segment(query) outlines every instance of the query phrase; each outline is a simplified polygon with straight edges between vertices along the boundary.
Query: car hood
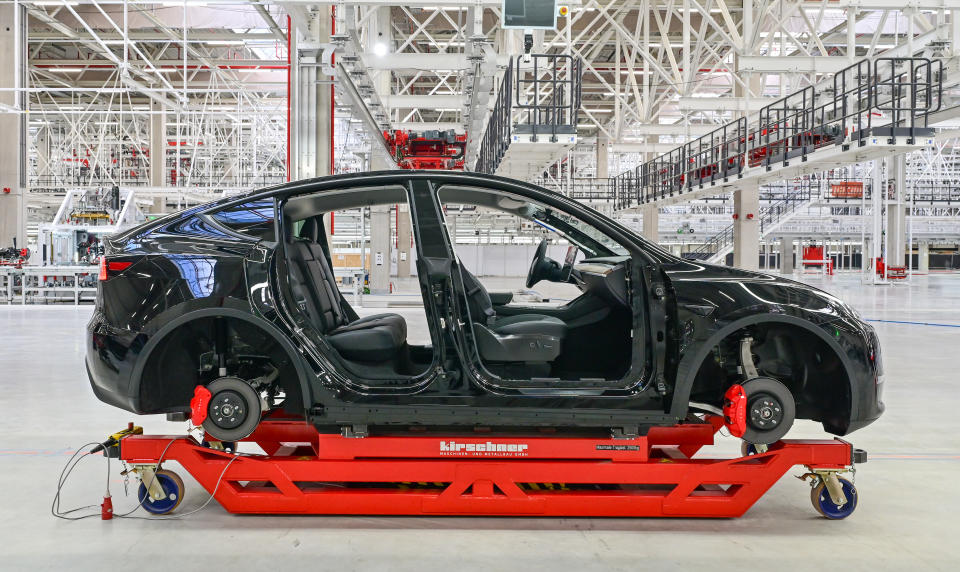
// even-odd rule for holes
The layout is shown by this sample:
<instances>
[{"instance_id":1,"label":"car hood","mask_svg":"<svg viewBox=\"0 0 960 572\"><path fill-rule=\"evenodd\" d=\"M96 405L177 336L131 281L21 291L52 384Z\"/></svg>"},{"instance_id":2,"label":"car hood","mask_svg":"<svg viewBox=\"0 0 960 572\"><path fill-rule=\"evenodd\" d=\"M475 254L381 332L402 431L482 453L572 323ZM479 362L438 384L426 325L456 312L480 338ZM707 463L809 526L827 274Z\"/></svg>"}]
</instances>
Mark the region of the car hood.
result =
<instances>
[{"instance_id":1,"label":"car hood","mask_svg":"<svg viewBox=\"0 0 960 572\"><path fill-rule=\"evenodd\" d=\"M818 323L825 323L842 319L861 321L856 311L837 297L817 288L779 276L693 261L684 261L666 265L664 269L676 293L678 306L702 315L710 315L716 318L736 319L742 315L761 313L771 313L801 315L806 319Z\"/></svg>"}]
</instances>

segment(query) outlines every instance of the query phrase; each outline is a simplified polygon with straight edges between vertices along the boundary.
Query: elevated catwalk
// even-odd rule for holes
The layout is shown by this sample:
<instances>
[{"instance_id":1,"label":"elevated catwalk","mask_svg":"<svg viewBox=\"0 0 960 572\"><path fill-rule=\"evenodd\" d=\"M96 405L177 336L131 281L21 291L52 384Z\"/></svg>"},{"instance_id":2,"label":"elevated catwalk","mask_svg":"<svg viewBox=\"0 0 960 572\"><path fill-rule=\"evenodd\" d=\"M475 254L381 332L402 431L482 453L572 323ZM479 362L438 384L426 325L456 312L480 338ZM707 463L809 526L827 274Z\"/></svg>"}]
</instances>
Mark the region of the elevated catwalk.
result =
<instances>
[{"instance_id":1,"label":"elevated catwalk","mask_svg":"<svg viewBox=\"0 0 960 572\"><path fill-rule=\"evenodd\" d=\"M645 204L670 205L750 185L762 184L917 150L934 145L934 130L927 125L929 116L940 109L943 86L943 61L924 58L880 58L858 62L835 74L831 81L807 87L762 108L755 118L739 118L616 177L610 183L617 210L631 211Z\"/></svg>"},{"instance_id":2,"label":"elevated catwalk","mask_svg":"<svg viewBox=\"0 0 960 572\"><path fill-rule=\"evenodd\" d=\"M579 58L558 54L537 54L528 56L519 56L511 60L501 81L496 102L483 137L475 170L525 180L533 180L541 176L546 169L564 157L567 151L577 143L577 121L581 98L582 69Z\"/></svg>"}]
</instances>

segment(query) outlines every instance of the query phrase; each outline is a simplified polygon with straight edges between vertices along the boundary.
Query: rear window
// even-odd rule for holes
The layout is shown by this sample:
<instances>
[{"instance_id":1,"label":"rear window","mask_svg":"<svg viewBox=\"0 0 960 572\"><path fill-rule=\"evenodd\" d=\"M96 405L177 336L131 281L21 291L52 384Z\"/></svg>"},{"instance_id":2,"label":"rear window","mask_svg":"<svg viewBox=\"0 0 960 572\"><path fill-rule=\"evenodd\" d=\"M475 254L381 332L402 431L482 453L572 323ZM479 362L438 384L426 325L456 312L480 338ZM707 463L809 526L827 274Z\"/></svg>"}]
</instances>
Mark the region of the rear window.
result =
<instances>
[{"instance_id":1,"label":"rear window","mask_svg":"<svg viewBox=\"0 0 960 572\"><path fill-rule=\"evenodd\" d=\"M273 199L264 199L230 207L210 214L210 216L223 226L235 232L261 240L276 241L274 221L276 212Z\"/></svg>"}]
</instances>

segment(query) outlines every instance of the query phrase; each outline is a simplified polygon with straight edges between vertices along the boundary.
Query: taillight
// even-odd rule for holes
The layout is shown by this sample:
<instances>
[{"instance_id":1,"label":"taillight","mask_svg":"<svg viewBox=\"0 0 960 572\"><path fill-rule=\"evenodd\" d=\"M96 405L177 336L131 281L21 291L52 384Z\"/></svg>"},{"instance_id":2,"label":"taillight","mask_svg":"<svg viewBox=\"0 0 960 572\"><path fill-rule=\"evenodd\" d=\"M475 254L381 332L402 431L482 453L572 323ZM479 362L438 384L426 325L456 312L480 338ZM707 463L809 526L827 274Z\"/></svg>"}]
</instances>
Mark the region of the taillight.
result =
<instances>
[{"instance_id":1,"label":"taillight","mask_svg":"<svg viewBox=\"0 0 960 572\"><path fill-rule=\"evenodd\" d=\"M125 270L131 266L133 262L116 262L118 261L108 262L105 257L101 257L100 260L98 280L105 281L111 276L115 275Z\"/></svg>"}]
</instances>

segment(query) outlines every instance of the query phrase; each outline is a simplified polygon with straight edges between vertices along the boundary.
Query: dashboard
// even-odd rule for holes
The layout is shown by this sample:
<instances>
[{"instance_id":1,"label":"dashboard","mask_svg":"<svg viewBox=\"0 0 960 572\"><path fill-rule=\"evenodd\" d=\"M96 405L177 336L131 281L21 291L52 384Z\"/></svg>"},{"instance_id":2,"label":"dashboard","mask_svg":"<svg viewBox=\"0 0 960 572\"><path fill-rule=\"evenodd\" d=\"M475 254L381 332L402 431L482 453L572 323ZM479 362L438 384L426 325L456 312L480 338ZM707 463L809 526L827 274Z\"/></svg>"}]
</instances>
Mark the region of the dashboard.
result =
<instances>
[{"instance_id":1,"label":"dashboard","mask_svg":"<svg viewBox=\"0 0 960 572\"><path fill-rule=\"evenodd\" d=\"M601 257L583 260L573 266L572 277L581 290L594 294L612 304L624 307L629 307L629 300L626 276L628 256L620 256L618 257Z\"/></svg>"}]
</instances>

